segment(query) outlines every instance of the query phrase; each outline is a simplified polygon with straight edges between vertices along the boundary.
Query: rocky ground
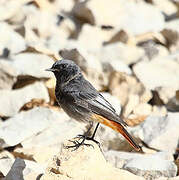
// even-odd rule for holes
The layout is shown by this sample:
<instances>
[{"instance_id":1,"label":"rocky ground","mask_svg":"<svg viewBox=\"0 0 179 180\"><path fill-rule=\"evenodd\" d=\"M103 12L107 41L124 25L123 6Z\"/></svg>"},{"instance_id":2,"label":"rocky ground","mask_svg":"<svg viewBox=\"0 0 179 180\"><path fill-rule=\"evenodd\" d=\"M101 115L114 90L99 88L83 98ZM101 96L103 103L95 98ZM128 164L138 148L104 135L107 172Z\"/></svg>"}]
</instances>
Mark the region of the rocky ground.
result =
<instances>
[{"instance_id":1,"label":"rocky ground","mask_svg":"<svg viewBox=\"0 0 179 180\"><path fill-rule=\"evenodd\" d=\"M7 180L92 180L97 179L102 180L179 180L179 1L175 0L89 0L85 1L72 0L0 0L0 7L0 179ZM52 66L55 60L64 58L72 59L80 66L85 76L111 103L129 126L128 130L142 147L142 152L136 153L120 135L107 127L100 126L96 138L101 144L100 148L92 142L88 142L93 146L84 146L73 152L64 148L64 144L69 145L74 137L85 132L86 128L85 124L80 124L68 117L57 105L54 93L55 81L52 74L43 70Z\"/></svg>"}]
</instances>

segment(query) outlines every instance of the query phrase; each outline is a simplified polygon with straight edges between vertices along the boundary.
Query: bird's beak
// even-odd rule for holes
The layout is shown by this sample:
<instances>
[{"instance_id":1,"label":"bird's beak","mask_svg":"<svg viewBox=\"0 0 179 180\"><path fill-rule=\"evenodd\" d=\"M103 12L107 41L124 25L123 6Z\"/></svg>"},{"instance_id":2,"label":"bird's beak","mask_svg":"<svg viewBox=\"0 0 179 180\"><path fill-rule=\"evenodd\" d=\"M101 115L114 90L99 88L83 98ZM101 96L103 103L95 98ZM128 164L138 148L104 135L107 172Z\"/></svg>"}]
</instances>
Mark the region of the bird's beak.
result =
<instances>
[{"instance_id":1,"label":"bird's beak","mask_svg":"<svg viewBox=\"0 0 179 180\"><path fill-rule=\"evenodd\" d=\"M53 68L47 68L49 69L45 69L45 71L49 71L53 72L58 71L57 69Z\"/></svg>"}]
</instances>

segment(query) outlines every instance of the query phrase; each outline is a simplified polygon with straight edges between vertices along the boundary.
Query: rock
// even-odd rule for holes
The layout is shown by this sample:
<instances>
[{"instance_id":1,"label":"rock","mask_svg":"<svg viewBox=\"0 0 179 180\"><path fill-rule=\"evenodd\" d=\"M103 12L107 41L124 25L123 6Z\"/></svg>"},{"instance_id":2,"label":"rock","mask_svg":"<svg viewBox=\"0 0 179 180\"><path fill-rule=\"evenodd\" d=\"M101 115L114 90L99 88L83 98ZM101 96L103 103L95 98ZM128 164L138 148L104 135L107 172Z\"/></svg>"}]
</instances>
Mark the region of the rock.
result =
<instances>
[{"instance_id":1,"label":"rock","mask_svg":"<svg viewBox=\"0 0 179 180\"><path fill-rule=\"evenodd\" d=\"M175 177L177 173L177 169L175 164L172 161L164 160L158 157L153 157L149 156L151 157L141 157L135 158L131 160L130 160L125 164L123 168L139 176L143 176L144 177L148 180L156 178L163 176L168 177Z\"/></svg>"},{"instance_id":2,"label":"rock","mask_svg":"<svg viewBox=\"0 0 179 180\"><path fill-rule=\"evenodd\" d=\"M161 88L156 88L157 94L158 92L159 98L164 102L162 103L167 104L170 100L171 99L175 96L176 92L176 89L175 88L165 87L159 87Z\"/></svg>"},{"instance_id":3,"label":"rock","mask_svg":"<svg viewBox=\"0 0 179 180\"><path fill-rule=\"evenodd\" d=\"M121 134L116 132L110 128L104 125L100 124L100 125L97 132L95 136L95 139L100 142L101 146L104 151L112 150L123 151L132 151L133 149L133 148L125 139ZM126 130L130 131L130 128L126 128ZM136 139L135 140L136 142Z\"/></svg>"},{"instance_id":4,"label":"rock","mask_svg":"<svg viewBox=\"0 0 179 180\"><path fill-rule=\"evenodd\" d=\"M12 57L12 61L13 60L10 64L12 65L12 67L16 69L18 76L30 76L38 78L47 78L52 77L52 74L46 72L45 69L51 67L54 62L51 58L47 56L42 54L28 53L21 53L23 54L19 54Z\"/></svg>"},{"instance_id":5,"label":"rock","mask_svg":"<svg viewBox=\"0 0 179 180\"><path fill-rule=\"evenodd\" d=\"M80 180L85 179L91 180L93 179L104 180L111 179L116 180L114 179L126 180L124 179L133 180L137 179L140 180L145 179L141 177L138 177L126 171L118 169L113 167L108 163L107 163L102 154L98 146L94 143L90 141L85 141L93 146L81 146L78 150L74 151L72 151L69 149L62 149L61 153L60 153L53 157L47 168L45 174L40 178L43 180L48 180L52 179L56 180L61 179L67 180L68 179L76 179ZM71 143L65 144L66 145L73 145L73 143L69 142Z\"/></svg>"},{"instance_id":6,"label":"rock","mask_svg":"<svg viewBox=\"0 0 179 180\"><path fill-rule=\"evenodd\" d=\"M106 30L99 28L101 27L93 26L88 24L84 24L82 27L82 28L77 40L80 45L81 46L85 46L88 50L93 49L95 50L101 48L103 46L104 42L109 41L115 33L115 30L110 30L106 31ZM95 43L94 40L94 36L95 38Z\"/></svg>"},{"instance_id":7,"label":"rock","mask_svg":"<svg viewBox=\"0 0 179 180\"><path fill-rule=\"evenodd\" d=\"M24 148L37 148L36 151L39 149L39 150L44 147L52 147L56 145L60 147L64 141L70 138L72 138L78 135L79 134L83 134L83 128L84 130L83 124L80 124L74 120L71 119L63 112L58 113L60 112L49 111L47 108L47 112L50 113L51 116L49 118L52 123L48 124L48 129L44 129L40 134L35 134L29 138L27 139L23 139L25 140L21 143ZM70 132L69 130L70 128Z\"/></svg>"},{"instance_id":8,"label":"rock","mask_svg":"<svg viewBox=\"0 0 179 180\"><path fill-rule=\"evenodd\" d=\"M133 130L133 134L138 137L143 141L150 147L152 147L156 149L173 152L175 152L175 150L178 144L179 130L178 132L179 124L179 120L178 122L179 114L179 113L168 113L168 115L163 117L161 116L149 116L145 121L135 128L131 129L132 132ZM172 138L171 139L170 134L172 134Z\"/></svg>"},{"instance_id":9,"label":"rock","mask_svg":"<svg viewBox=\"0 0 179 180\"><path fill-rule=\"evenodd\" d=\"M178 51L179 41L179 29L178 31L179 20L177 19L175 20L170 21L165 24L165 28L161 31L162 36L163 35L167 42L167 46L169 47L171 52L176 52Z\"/></svg>"},{"instance_id":10,"label":"rock","mask_svg":"<svg viewBox=\"0 0 179 180\"><path fill-rule=\"evenodd\" d=\"M158 37L155 37L154 35L155 35L154 33L150 35L153 36L151 37L149 37L150 39L143 42L144 41L138 42L138 44L137 45L142 48L144 49L146 57L150 60L157 57L160 57L169 55L169 53L168 49L164 46L160 45L155 42ZM162 40L160 40L161 38L159 37L160 39L158 41L162 43ZM162 36L164 38L160 33L159 35L157 34L156 36L158 35L158 36ZM153 40L151 40L152 37L155 39ZM166 44L166 42L163 43L164 44ZM143 60L145 58L144 56Z\"/></svg>"},{"instance_id":11,"label":"rock","mask_svg":"<svg viewBox=\"0 0 179 180\"><path fill-rule=\"evenodd\" d=\"M25 103L29 102L30 100L35 98L39 99L43 99L47 102L49 101L49 97L48 92L46 88L43 83L39 82L37 82L33 84L20 89L9 91L11 90L0 90L0 97L1 101L0 106L0 114L1 116L5 116L7 117L15 115Z\"/></svg>"},{"instance_id":12,"label":"rock","mask_svg":"<svg viewBox=\"0 0 179 180\"><path fill-rule=\"evenodd\" d=\"M59 11L59 9L54 9L55 6L51 8L49 7L51 6L48 1L41 1L41 3L45 3L49 4L48 6L44 7L39 11L38 9L33 7L34 6L28 7L30 6L24 6L24 12L26 16L25 27L25 31L26 31L25 35L25 39L28 45L34 47L41 47L46 48L49 50L53 50L51 54L55 54L57 49L59 50L58 46L62 47L62 42L66 41L73 33L75 31L75 27L74 23L71 19L66 16L65 15L62 19L60 18L59 20L59 15L61 15Z\"/></svg>"},{"instance_id":13,"label":"rock","mask_svg":"<svg viewBox=\"0 0 179 180\"><path fill-rule=\"evenodd\" d=\"M9 167L9 172L4 174L6 175L6 176L4 180L30 180L30 177L36 177L36 178L43 173L44 173L44 165L38 164L35 162L27 160L24 160L20 158L16 158L14 162L14 160L10 162Z\"/></svg>"},{"instance_id":14,"label":"rock","mask_svg":"<svg viewBox=\"0 0 179 180\"><path fill-rule=\"evenodd\" d=\"M6 176L10 170L12 165L14 161L15 160L10 158L4 157L2 158L0 158L0 173L1 171L3 175Z\"/></svg>"},{"instance_id":15,"label":"rock","mask_svg":"<svg viewBox=\"0 0 179 180\"><path fill-rule=\"evenodd\" d=\"M120 30L124 30L134 35L135 35L152 31L157 31L161 30L164 26L164 18L161 12L155 7L149 4L145 3L141 1L138 2L121 0L116 0L111 3L107 0L103 1L103 3L99 5L97 1L93 0L92 1L82 2L76 3L73 9L73 13L76 17L85 22L89 23L93 25L102 26L102 25L115 27L116 28ZM140 23L140 27L135 25ZM126 13L123 12L128 12ZM150 13L153 12L152 14Z\"/></svg>"},{"instance_id":16,"label":"rock","mask_svg":"<svg viewBox=\"0 0 179 180\"><path fill-rule=\"evenodd\" d=\"M43 146L41 142L40 146L34 147L36 145L32 144L32 148L26 148L20 147L22 148L16 148L13 153L16 157L20 157L24 159L32 159L36 162L40 164L46 164L51 157L58 153L62 143L63 142L59 141L57 143L57 140L56 140L57 144L53 145L49 145L49 146L44 143ZM40 139L43 141L45 141L45 139ZM53 137L56 138L58 138L58 136ZM52 144L55 142L50 143ZM45 131L41 132L44 133L44 132ZM34 136L33 139L35 139ZM30 146L30 144L27 145ZM36 140L35 142L37 142Z\"/></svg>"},{"instance_id":17,"label":"rock","mask_svg":"<svg viewBox=\"0 0 179 180\"><path fill-rule=\"evenodd\" d=\"M16 16L21 9L22 3L21 1L17 1L9 0L11 1L6 2L8 1L1 1L0 4L0 13L1 11L0 17L0 21L6 20L12 18L14 16Z\"/></svg>"},{"instance_id":18,"label":"rock","mask_svg":"<svg viewBox=\"0 0 179 180\"><path fill-rule=\"evenodd\" d=\"M166 177L168 178L165 177L161 177L154 180L179 180L179 176L171 178Z\"/></svg>"},{"instance_id":19,"label":"rock","mask_svg":"<svg viewBox=\"0 0 179 180\"><path fill-rule=\"evenodd\" d=\"M53 119L56 113L55 113L49 109L45 108L35 108L26 112L22 112L9 119L4 122L1 123L0 132L0 147L8 147L16 145L20 143L24 140L32 136L37 133L42 131L50 126L51 120L52 119Z\"/></svg>"},{"instance_id":20,"label":"rock","mask_svg":"<svg viewBox=\"0 0 179 180\"><path fill-rule=\"evenodd\" d=\"M135 46L123 44L124 43L115 43L107 45L100 49L100 50L98 53L98 57L101 62L107 62L111 64L116 61L116 62L113 67L116 68L115 70L117 70L118 67L119 69L120 64L122 64L121 62L128 65L135 63L139 60L144 56L144 51L140 48ZM118 62L119 64L119 65L117 64Z\"/></svg>"},{"instance_id":21,"label":"rock","mask_svg":"<svg viewBox=\"0 0 179 180\"><path fill-rule=\"evenodd\" d=\"M142 103L138 104L135 108L134 106L133 113L139 116L142 115L150 115L152 111L152 106L149 104L145 103Z\"/></svg>"},{"instance_id":22,"label":"rock","mask_svg":"<svg viewBox=\"0 0 179 180\"><path fill-rule=\"evenodd\" d=\"M138 78L144 85L146 88L155 90L155 88L160 87L168 87L172 88L177 89L179 88L179 81L177 77L179 76L179 70L178 72L179 67L179 63L178 63L175 61L170 59L170 56L169 56L165 58L164 57L158 58L150 62L141 62L136 64L133 68L134 72ZM172 78L172 82L171 80Z\"/></svg>"},{"instance_id":23,"label":"rock","mask_svg":"<svg viewBox=\"0 0 179 180\"><path fill-rule=\"evenodd\" d=\"M177 12L177 7L173 4L175 3L173 3L169 0L163 0L165 1L159 0L152 0L152 1L155 7L156 6L158 8L167 15L168 15L168 16L173 14Z\"/></svg>"},{"instance_id":24,"label":"rock","mask_svg":"<svg viewBox=\"0 0 179 180\"><path fill-rule=\"evenodd\" d=\"M17 75L16 70L5 61L1 60L0 63L0 89L12 89L13 84L16 82L17 78L16 79Z\"/></svg>"},{"instance_id":25,"label":"rock","mask_svg":"<svg viewBox=\"0 0 179 180\"><path fill-rule=\"evenodd\" d=\"M109 86L109 92L113 95L119 98L120 101L122 106L124 106L124 112L126 111L125 115L126 113L126 115L130 114L126 112L132 112L130 111L134 109L130 109L132 108L127 109L130 103L131 103L130 107L134 108L133 107L140 103L147 103L152 97L152 95L150 91L145 89L143 85L134 77L132 75L128 75L124 73L114 72L110 74L109 81L108 88ZM135 101L132 100L135 99Z\"/></svg>"},{"instance_id":26,"label":"rock","mask_svg":"<svg viewBox=\"0 0 179 180\"><path fill-rule=\"evenodd\" d=\"M25 50L26 46L25 40L24 40L22 36L17 33L18 32L13 31L12 27L7 24L3 22L1 22L0 25L0 37L1 41L0 48L0 52L2 52L4 48L8 48L8 49L12 55L13 54L18 53L24 50Z\"/></svg>"},{"instance_id":27,"label":"rock","mask_svg":"<svg viewBox=\"0 0 179 180\"><path fill-rule=\"evenodd\" d=\"M13 164L10 170L7 175L6 174L5 180L24 180L23 175L23 170L24 170L26 165L25 164L24 160L19 158L17 158Z\"/></svg>"},{"instance_id":28,"label":"rock","mask_svg":"<svg viewBox=\"0 0 179 180\"><path fill-rule=\"evenodd\" d=\"M112 72L120 72L125 73L130 75L131 73L132 75L132 72L130 68L124 63L121 61L117 59L113 59L109 60L111 58L109 58L107 62L107 60L105 61L101 60L103 61L102 63L104 71L105 72L111 73Z\"/></svg>"},{"instance_id":29,"label":"rock","mask_svg":"<svg viewBox=\"0 0 179 180\"><path fill-rule=\"evenodd\" d=\"M176 92L175 96L170 99L169 100L167 104L166 103L167 110L174 112L175 112L179 111L179 90L177 91Z\"/></svg>"},{"instance_id":30,"label":"rock","mask_svg":"<svg viewBox=\"0 0 179 180\"><path fill-rule=\"evenodd\" d=\"M173 160L173 155L167 152L158 152L151 154L143 154L127 152L123 152L111 150L108 151L104 153L104 154L107 161L112 164L116 167L122 169L123 169L126 164L130 161L134 159L142 159L149 158L153 159L158 158L162 161L170 161L172 164L174 159ZM158 163L157 164L160 168L160 164Z\"/></svg>"}]
</instances>

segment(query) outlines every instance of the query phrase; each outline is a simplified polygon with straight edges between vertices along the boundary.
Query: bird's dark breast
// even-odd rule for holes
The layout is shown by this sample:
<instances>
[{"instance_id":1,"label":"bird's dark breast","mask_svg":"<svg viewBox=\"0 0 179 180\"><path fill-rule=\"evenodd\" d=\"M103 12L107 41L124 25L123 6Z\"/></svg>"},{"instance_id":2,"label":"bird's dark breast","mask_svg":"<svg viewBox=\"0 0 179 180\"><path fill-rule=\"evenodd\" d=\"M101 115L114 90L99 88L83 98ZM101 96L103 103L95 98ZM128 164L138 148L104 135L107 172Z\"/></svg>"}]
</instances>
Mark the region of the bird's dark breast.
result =
<instances>
[{"instance_id":1,"label":"bird's dark breast","mask_svg":"<svg viewBox=\"0 0 179 180\"><path fill-rule=\"evenodd\" d=\"M73 99L70 99L63 94L63 93L58 91L58 93L56 90L56 98L59 104L62 108L68 115L69 116L74 119L78 121L84 122L88 122L91 121L91 112L87 109L82 107L75 103Z\"/></svg>"}]
</instances>

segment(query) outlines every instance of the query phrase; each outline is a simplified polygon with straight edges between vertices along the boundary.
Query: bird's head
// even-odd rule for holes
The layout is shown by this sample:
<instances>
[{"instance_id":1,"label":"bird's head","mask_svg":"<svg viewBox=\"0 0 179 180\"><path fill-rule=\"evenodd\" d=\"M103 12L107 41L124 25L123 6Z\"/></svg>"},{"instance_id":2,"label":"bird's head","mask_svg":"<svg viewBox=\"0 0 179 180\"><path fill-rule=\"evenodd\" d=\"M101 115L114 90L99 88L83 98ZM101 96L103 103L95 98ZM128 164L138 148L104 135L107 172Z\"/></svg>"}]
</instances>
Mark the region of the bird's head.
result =
<instances>
[{"instance_id":1,"label":"bird's head","mask_svg":"<svg viewBox=\"0 0 179 180\"><path fill-rule=\"evenodd\" d=\"M73 61L64 59L60 60L59 60L54 63L51 68L47 69L46 70L46 71L50 71L53 72L58 82L62 84L67 82L68 81L72 79L78 75L81 75L81 71L78 65L76 65Z\"/></svg>"}]
</instances>

